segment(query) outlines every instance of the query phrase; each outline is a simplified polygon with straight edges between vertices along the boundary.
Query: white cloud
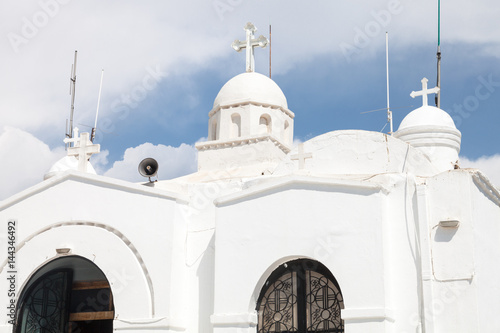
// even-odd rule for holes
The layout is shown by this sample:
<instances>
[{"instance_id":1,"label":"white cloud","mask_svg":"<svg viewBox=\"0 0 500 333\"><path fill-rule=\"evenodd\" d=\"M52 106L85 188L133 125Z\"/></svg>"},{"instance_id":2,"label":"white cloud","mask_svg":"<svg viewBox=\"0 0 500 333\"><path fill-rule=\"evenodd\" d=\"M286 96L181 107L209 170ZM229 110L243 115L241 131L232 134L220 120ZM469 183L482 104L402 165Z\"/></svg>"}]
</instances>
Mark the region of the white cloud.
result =
<instances>
[{"instance_id":1,"label":"white cloud","mask_svg":"<svg viewBox=\"0 0 500 333\"><path fill-rule=\"evenodd\" d=\"M15 193L25 189L42 181L44 175L57 160L65 155L64 146L51 150L49 146L32 135L22 130L5 126L0 134L0 165L0 201Z\"/></svg>"},{"instance_id":2,"label":"white cloud","mask_svg":"<svg viewBox=\"0 0 500 333\"><path fill-rule=\"evenodd\" d=\"M76 114L76 123L93 123L101 68L106 70L101 107L103 116L121 96L134 90L148 73L147 69L159 67L165 73L186 73L229 59L231 40L244 38L243 25L248 21L254 22L259 29L258 34L268 35L268 23L273 24L273 73L284 73L298 63L326 53L342 58L341 43L357 45L363 55L370 55L373 48L383 48L385 30L391 31L391 44L402 48L424 42L434 44L436 33L436 2L392 0L364 0L352 2L325 1L312 3L295 0L259 1L240 0L178 1L153 0L146 3L134 1L108 2L98 1L28 0L21 3L9 2L3 7L2 34L0 41L0 56L6 65L0 78L0 90L4 93L0 103L0 123L27 130L53 142L63 134L70 101L68 94L69 76L74 50L78 48ZM455 42L465 41L485 43L490 49L500 42L500 36L496 29L500 8L494 0L475 2L459 0L449 5L443 4L443 38ZM244 53L230 58L231 64L236 63L243 69ZM255 61L267 64L266 51L262 51ZM45 131L50 125L58 130Z\"/></svg>"},{"instance_id":3,"label":"white cloud","mask_svg":"<svg viewBox=\"0 0 500 333\"><path fill-rule=\"evenodd\" d=\"M164 180L174 178L195 172L197 169L197 152L195 147L191 145L182 144L178 147L174 147L162 145L154 145L150 143L145 143L135 147L127 149L122 160L116 161L110 169L103 174L106 176L134 182L138 182L145 181L145 178L139 175L138 170L139 163L145 158L152 157L159 163L158 176L158 180Z\"/></svg>"},{"instance_id":4,"label":"white cloud","mask_svg":"<svg viewBox=\"0 0 500 333\"><path fill-rule=\"evenodd\" d=\"M91 163L95 170L97 174L104 174L108 168L107 164L108 166L109 160L108 162L109 151L107 150L101 150L100 153L92 155L91 159Z\"/></svg>"},{"instance_id":5,"label":"white cloud","mask_svg":"<svg viewBox=\"0 0 500 333\"><path fill-rule=\"evenodd\" d=\"M463 168L476 168L483 172L494 185L498 188L500 188L500 153L492 156L484 156L479 158L475 160L470 160L465 157L460 157L460 166Z\"/></svg>"}]
</instances>

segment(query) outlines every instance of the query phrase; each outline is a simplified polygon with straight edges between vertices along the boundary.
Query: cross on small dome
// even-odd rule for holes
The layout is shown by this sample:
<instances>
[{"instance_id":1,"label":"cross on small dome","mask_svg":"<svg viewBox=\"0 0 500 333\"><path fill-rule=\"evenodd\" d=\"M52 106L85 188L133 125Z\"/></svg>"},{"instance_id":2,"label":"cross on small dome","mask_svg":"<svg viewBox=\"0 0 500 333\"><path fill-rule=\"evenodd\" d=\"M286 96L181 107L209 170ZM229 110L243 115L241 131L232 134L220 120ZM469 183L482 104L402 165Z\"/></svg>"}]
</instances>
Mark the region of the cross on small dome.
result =
<instances>
[{"instance_id":1,"label":"cross on small dome","mask_svg":"<svg viewBox=\"0 0 500 333\"><path fill-rule=\"evenodd\" d=\"M428 79L424 77L421 81L422 83L422 90L420 91L412 91L410 95L413 99L417 96L422 96L423 100L423 106L428 106L428 94L430 94L434 93L434 94L438 93L440 89L439 87L435 87L431 89L427 88Z\"/></svg>"},{"instance_id":2,"label":"cross on small dome","mask_svg":"<svg viewBox=\"0 0 500 333\"><path fill-rule=\"evenodd\" d=\"M92 155L100 152L100 144L92 144L89 138L89 133L82 133L78 137L78 128L74 128L74 137L64 139L64 143L74 143L73 147L68 147L68 156L75 156L78 160L78 170L82 172L87 172L87 162Z\"/></svg>"},{"instance_id":3,"label":"cross on small dome","mask_svg":"<svg viewBox=\"0 0 500 333\"><path fill-rule=\"evenodd\" d=\"M246 72L255 72L254 53L254 47L259 46L262 48L266 47L269 42L267 38L262 35L257 38L254 38L254 32L258 29L252 23L248 22L244 28L246 32L246 41L235 40L232 44L232 48L238 52L240 52L244 47L246 50Z\"/></svg>"}]
</instances>

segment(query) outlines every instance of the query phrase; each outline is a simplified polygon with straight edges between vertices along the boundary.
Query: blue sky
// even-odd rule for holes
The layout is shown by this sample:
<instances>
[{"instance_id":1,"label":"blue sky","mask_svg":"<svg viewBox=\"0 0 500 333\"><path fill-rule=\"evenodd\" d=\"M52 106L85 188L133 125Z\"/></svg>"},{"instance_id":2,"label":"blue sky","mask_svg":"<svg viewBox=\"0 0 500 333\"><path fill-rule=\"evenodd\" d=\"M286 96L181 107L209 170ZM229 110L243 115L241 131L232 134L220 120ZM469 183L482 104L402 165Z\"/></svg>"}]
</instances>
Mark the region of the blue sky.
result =
<instances>
[{"instance_id":1,"label":"blue sky","mask_svg":"<svg viewBox=\"0 0 500 333\"><path fill-rule=\"evenodd\" d=\"M436 82L437 1L365 0L350 2L275 0L144 1L79 2L68 0L29 1L4 3L0 16L0 50L3 74L0 78L0 151L2 183L1 199L40 181L52 164L64 154L62 141L70 107L69 78L74 50L78 50L75 124L83 131L89 131L94 121L101 69L105 70L97 137L102 153L91 158L98 173L134 181L141 181L136 171L137 163L149 154L158 159L165 179L196 171L196 154L193 144L207 135L208 113L219 90L225 82L245 69L245 53L236 53L230 46L233 40L245 38L243 27L249 20L259 28L256 34L268 36L269 22L272 26L273 77L287 97L289 107L295 114L295 138L303 141L329 131L345 129L381 130L386 122L385 112L361 113L386 106L385 62L385 31L389 31L391 97L395 131L405 115L422 104L421 98L412 99L409 95L412 90L421 90L421 78L428 77L430 87ZM500 183L500 132L497 127L500 122L500 37L497 32L500 7L494 0L484 0L473 2L444 0L442 4L442 108L451 114L462 134L462 156L465 166L481 166L492 180ZM256 71L268 74L268 49L256 49ZM11 176L19 167L23 164L21 180Z\"/></svg>"}]
</instances>

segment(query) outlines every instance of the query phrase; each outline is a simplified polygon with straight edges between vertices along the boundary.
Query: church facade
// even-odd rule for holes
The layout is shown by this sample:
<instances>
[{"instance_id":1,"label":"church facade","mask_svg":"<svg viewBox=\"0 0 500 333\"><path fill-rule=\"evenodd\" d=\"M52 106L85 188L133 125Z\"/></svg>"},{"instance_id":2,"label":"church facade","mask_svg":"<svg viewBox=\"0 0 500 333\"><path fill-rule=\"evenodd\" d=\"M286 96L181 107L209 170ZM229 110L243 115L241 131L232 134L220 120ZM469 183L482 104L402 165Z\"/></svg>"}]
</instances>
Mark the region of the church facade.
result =
<instances>
[{"instance_id":1,"label":"church facade","mask_svg":"<svg viewBox=\"0 0 500 333\"><path fill-rule=\"evenodd\" d=\"M253 48L266 45L264 39L254 37L255 26L246 25L247 41L234 43L235 49L247 49L247 71L229 80L220 91L209 114L208 142L198 143L198 172L186 176L142 185L96 175L87 159L99 150L84 133L73 138L71 153L51 169L43 182L0 202L0 217L9 251L0 253L0 283L4 305L0 309L0 332L184 332L193 333L348 332L495 332L500 330L500 271L496 265L500 258L500 193L478 169L461 169L458 164L461 136L447 112L427 104L427 81L422 79L422 106L408 114L393 135L357 130L333 131L292 147L294 116L281 89L270 78L254 72Z\"/></svg>"}]
</instances>

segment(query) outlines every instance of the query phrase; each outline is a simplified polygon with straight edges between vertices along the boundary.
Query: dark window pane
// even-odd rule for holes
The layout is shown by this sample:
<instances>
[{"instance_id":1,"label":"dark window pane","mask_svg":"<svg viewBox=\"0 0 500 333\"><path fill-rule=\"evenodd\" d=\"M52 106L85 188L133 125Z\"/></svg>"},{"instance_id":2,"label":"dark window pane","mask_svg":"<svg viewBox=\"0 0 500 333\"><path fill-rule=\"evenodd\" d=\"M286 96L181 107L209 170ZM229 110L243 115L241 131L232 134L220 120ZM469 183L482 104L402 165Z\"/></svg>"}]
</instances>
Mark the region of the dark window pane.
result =
<instances>
[{"instance_id":1,"label":"dark window pane","mask_svg":"<svg viewBox=\"0 0 500 333\"><path fill-rule=\"evenodd\" d=\"M68 315L67 306L69 286L71 285L72 275L70 271L58 271L48 273L41 277L30 287L20 307L20 315L21 321L20 326L17 331L23 333L30 333L34 332L41 333L58 333L63 332Z\"/></svg>"},{"instance_id":2,"label":"dark window pane","mask_svg":"<svg viewBox=\"0 0 500 333\"><path fill-rule=\"evenodd\" d=\"M107 311L112 309L110 307L111 293L110 289L85 289L81 290L73 290L71 297L70 310L71 313L88 312L92 312Z\"/></svg>"}]
</instances>

